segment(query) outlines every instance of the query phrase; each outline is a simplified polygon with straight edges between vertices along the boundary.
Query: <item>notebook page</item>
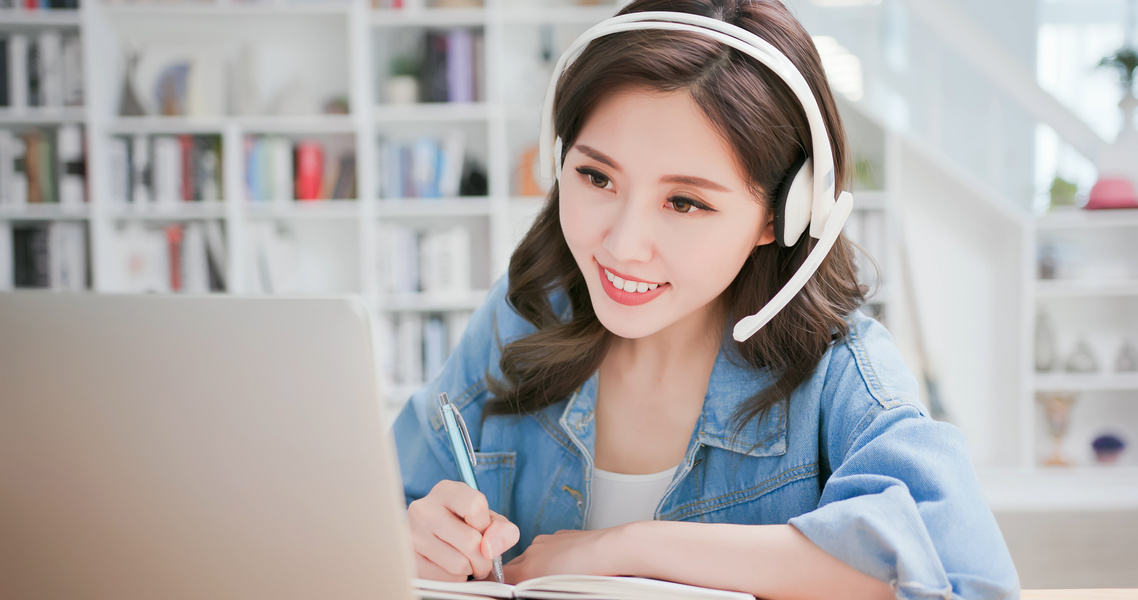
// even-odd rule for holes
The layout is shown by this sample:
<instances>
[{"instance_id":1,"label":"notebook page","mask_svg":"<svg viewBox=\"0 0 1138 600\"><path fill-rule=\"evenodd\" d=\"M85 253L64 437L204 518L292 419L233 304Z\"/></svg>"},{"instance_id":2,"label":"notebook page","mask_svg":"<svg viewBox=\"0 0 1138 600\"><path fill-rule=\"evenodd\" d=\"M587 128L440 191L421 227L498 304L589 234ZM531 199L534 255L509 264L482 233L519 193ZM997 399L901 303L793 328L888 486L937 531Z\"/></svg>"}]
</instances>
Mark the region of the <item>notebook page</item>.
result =
<instances>
[{"instance_id":1,"label":"notebook page","mask_svg":"<svg viewBox=\"0 0 1138 600\"><path fill-rule=\"evenodd\" d=\"M417 594L421 598L435 600L466 600L482 598L509 599L514 597L514 586L487 581L447 582L416 578L412 582Z\"/></svg>"},{"instance_id":2,"label":"notebook page","mask_svg":"<svg viewBox=\"0 0 1138 600\"><path fill-rule=\"evenodd\" d=\"M754 596L746 593L706 588L644 578L577 575L554 575L528 580L517 585L515 593L517 597L536 600L570 600L578 598L595 600L754 600Z\"/></svg>"}]
</instances>

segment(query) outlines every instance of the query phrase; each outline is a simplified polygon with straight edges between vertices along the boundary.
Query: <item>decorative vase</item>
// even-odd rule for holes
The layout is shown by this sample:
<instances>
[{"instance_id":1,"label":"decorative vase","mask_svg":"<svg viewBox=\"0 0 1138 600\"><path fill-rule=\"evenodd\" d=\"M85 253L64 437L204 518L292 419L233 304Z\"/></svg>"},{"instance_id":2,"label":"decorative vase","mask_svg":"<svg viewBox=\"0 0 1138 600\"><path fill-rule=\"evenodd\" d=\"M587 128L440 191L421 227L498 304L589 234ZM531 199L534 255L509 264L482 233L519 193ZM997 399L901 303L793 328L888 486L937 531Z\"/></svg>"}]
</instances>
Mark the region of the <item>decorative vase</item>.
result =
<instances>
[{"instance_id":1,"label":"decorative vase","mask_svg":"<svg viewBox=\"0 0 1138 600\"><path fill-rule=\"evenodd\" d=\"M1091 191L1085 208L1090 209L1125 208L1138 208L1138 196L1133 188L1138 182L1138 132L1134 125L1135 119L1134 114L1138 106L1138 97L1128 90L1118 105L1123 112L1123 125L1115 142L1103 149L1098 162L1099 179Z\"/></svg>"},{"instance_id":2,"label":"decorative vase","mask_svg":"<svg viewBox=\"0 0 1138 600\"><path fill-rule=\"evenodd\" d=\"M404 105L417 103L419 99L419 82L414 76L408 75L401 75L389 78L385 85L384 92L386 103L393 105Z\"/></svg>"}]
</instances>

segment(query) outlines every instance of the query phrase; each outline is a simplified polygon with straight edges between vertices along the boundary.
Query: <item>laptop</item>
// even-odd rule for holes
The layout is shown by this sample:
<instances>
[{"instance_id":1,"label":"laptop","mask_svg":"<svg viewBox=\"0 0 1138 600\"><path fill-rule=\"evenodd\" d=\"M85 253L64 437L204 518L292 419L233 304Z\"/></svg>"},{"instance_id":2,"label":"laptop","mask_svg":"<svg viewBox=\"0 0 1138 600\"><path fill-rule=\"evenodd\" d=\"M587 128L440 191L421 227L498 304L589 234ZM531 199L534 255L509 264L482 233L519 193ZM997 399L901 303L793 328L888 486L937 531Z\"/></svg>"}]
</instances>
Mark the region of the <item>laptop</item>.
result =
<instances>
[{"instance_id":1,"label":"laptop","mask_svg":"<svg viewBox=\"0 0 1138 600\"><path fill-rule=\"evenodd\" d=\"M360 299L143 296L18 292L0 294L0 599L335 599L406 600L413 598L411 553L400 482L378 395L368 311Z\"/></svg>"}]
</instances>

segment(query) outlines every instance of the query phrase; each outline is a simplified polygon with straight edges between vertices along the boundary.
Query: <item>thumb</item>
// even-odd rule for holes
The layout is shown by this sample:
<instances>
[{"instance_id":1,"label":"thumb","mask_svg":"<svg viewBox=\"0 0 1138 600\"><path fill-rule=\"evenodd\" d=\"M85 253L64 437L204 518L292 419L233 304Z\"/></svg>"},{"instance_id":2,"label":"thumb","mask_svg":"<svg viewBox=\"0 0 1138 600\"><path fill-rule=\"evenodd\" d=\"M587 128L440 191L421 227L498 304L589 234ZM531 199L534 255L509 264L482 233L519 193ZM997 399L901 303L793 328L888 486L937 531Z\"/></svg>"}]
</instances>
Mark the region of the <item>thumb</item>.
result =
<instances>
[{"instance_id":1,"label":"thumb","mask_svg":"<svg viewBox=\"0 0 1138 600\"><path fill-rule=\"evenodd\" d=\"M491 525L484 531L480 551L487 559L493 559L517 544L520 537L520 532L517 526L501 515L491 511Z\"/></svg>"}]
</instances>

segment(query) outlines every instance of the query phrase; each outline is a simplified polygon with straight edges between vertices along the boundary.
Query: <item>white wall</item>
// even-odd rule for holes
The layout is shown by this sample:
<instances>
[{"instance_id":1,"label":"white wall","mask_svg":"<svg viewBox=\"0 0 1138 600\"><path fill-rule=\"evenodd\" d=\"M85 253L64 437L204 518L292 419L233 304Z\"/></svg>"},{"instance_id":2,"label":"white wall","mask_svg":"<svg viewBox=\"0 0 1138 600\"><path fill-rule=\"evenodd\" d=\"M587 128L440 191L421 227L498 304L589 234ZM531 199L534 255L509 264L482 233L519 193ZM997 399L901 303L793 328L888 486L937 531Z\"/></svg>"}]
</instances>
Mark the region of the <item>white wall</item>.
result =
<instances>
[{"instance_id":1,"label":"white wall","mask_svg":"<svg viewBox=\"0 0 1138 600\"><path fill-rule=\"evenodd\" d=\"M1014 217L982 199L985 192L965 176L952 176L916 143L902 142L897 153L899 168L893 180L902 209L901 227L908 244L900 249L908 254L916 301L920 309L927 351L939 383L942 397L951 421L966 433L975 463L981 467L1016 467L1019 432L1019 377L1020 343L1018 314L1020 310L1021 230ZM911 335L903 334L901 344L911 344Z\"/></svg>"}]
</instances>

